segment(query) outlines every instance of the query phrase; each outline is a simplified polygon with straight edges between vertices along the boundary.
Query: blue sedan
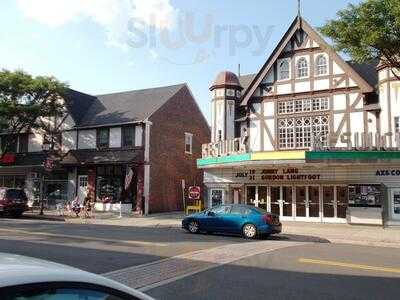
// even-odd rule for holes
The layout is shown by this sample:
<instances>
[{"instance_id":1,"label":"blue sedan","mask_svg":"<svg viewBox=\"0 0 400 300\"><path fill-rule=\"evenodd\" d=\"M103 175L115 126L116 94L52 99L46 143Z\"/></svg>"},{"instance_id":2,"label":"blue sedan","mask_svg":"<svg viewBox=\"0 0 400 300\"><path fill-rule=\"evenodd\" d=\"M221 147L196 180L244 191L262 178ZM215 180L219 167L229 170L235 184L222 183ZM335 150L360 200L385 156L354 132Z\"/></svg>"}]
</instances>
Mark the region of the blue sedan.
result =
<instances>
[{"instance_id":1,"label":"blue sedan","mask_svg":"<svg viewBox=\"0 0 400 300\"><path fill-rule=\"evenodd\" d=\"M251 239L261 235L268 235L281 233L282 227L279 218L279 216L271 214L264 210L253 206L245 205L222 205L185 217L182 222L182 227L192 233L204 232L211 233L215 232L219 233L236 234L241 234L246 238Z\"/></svg>"}]
</instances>

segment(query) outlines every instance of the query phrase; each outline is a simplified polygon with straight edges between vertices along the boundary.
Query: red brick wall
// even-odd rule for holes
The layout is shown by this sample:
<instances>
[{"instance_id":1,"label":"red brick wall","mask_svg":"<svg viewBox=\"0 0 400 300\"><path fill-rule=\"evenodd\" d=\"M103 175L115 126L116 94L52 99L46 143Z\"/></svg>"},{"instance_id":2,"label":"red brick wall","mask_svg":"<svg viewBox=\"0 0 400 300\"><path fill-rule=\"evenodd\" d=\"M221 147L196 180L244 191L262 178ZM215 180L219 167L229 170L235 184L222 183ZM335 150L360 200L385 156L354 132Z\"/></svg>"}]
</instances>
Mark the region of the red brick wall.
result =
<instances>
[{"instance_id":1,"label":"red brick wall","mask_svg":"<svg viewBox=\"0 0 400 300\"><path fill-rule=\"evenodd\" d=\"M197 169L196 160L201 157L201 145L210 141L210 130L209 126L190 93L189 89L185 86L149 119L152 123L150 141L150 190L149 209L151 213L183 210L181 180L185 178L186 186L197 184L202 187L203 181L203 172ZM193 133L193 155L185 154L185 132Z\"/></svg>"}]
</instances>

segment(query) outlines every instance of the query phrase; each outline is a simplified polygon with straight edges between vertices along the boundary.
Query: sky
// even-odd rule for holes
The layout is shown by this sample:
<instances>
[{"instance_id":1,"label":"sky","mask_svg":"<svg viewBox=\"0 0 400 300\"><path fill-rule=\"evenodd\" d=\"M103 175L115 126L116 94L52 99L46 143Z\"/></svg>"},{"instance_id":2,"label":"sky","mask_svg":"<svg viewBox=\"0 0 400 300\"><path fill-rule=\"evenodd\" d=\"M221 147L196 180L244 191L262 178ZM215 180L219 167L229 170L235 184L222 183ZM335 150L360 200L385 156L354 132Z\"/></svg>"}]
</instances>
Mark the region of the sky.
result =
<instances>
[{"instance_id":1,"label":"sky","mask_svg":"<svg viewBox=\"0 0 400 300\"><path fill-rule=\"evenodd\" d=\"M73 89L94 95L184 83L188 84L206 118L210 118L210 97L209 88L213 80L220 71L227 70L237 72L239 62L241 66L241 75L258 72L297 14L297 0L249 0L245 1L221 0L0 0L0 68L12 70L21 69L34 75L51 75L68 84ZM302 15L314 28L323 25L327 20L335 17L337 11L360 0L302 0Z\"/></svg>"}]
</instances>

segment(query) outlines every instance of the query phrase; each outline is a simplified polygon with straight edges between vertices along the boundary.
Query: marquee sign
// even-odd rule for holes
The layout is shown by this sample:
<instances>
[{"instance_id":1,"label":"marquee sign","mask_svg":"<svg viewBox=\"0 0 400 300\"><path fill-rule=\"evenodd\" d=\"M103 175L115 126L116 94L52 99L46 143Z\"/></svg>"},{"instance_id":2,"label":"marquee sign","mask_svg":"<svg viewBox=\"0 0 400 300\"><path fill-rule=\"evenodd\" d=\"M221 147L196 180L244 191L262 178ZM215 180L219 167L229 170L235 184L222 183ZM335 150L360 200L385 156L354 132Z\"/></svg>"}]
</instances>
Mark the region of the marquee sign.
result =
<instances>
[{"instance_id":1,"label":"marquee sign","mask_svg":"<svg viewBox=\"0 0 400 300\"><path fill-rule=\"evenodd\" d=\"M361 132L349 133L350 132L339 135L330 132L328 135L318 135L312 138L312 151L324 151L347 150L370 151L394 150L400 151L400 133L394 133L390 132L384 134L368 132Z\"/></svg>"},{"instance_id":2,"label":"marquee sign","mask_svg":"<svg viewBox=\"0 0 400 300\"><path fill-rule=\"evenodd\" d=\"M321 180L321 174L314 173L306 174L302 173L299 169L295 168L286 168L284 169L268 169L254 170L250 170L243 172L238 172L233 176L237 179L246 179L250 181L254 181L258 180L271 182L288 181L304 181Z\"/></svg>"}]
</instances>

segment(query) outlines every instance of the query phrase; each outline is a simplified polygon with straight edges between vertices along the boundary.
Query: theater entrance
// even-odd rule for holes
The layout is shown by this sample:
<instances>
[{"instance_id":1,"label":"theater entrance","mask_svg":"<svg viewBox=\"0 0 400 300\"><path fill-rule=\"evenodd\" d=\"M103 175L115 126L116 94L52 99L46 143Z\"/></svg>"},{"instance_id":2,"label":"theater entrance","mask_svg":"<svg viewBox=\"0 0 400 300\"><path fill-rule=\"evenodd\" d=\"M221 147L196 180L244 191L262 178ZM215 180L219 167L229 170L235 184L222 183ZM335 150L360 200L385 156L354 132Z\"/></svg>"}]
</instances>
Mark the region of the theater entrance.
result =
<instances>
[{"instance_id":1,"label":"theater entrance","mask_svg":"<svg viewBox=\"0 0 400 300\"><path fill-rule=\"evenodd\" d=\"M256 185L248 185L246 188L246 204L253 205L264 209L275 214L279 215L282 220L308 221L311 222L346 223L346 212L348 204L348 190L347 186L329 185L282 185L278 186Z\"/></svg>"}]
</instances>

